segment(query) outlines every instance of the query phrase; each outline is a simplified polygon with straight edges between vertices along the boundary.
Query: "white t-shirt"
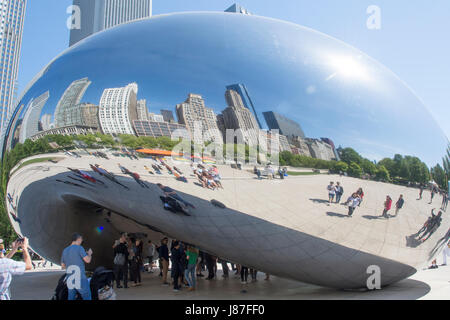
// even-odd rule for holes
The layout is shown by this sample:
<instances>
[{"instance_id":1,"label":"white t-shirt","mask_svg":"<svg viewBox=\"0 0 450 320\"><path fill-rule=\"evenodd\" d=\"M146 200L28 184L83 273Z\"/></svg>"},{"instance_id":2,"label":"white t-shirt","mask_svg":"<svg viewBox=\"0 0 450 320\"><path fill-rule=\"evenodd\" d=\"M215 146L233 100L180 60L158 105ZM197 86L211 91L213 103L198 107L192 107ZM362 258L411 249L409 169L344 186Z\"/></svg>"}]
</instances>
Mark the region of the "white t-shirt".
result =
<instances>
[{"instance_id":1,"label":"white t-shirt","mask_svg":"<svg viewBox=\"0 0 450 320\"><path fill-rule=\"evenodd\" d=\"M334 195L336 190L334 186L333 185L329 185L327 188L328 191L330 192L328 193Z\"/></svg>"}]
</instances>

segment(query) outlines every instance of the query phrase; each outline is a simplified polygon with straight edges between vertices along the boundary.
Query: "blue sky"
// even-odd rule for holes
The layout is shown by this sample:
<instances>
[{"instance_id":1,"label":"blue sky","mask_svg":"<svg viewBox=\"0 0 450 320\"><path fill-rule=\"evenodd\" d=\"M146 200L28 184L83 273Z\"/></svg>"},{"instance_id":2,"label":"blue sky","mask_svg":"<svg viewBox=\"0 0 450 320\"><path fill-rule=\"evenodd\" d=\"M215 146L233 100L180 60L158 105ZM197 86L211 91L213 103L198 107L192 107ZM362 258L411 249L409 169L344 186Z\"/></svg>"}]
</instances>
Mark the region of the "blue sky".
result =
<instances>
[{"instance_id":1,"label":"blue sky","mask_svg":"<svg viewBox=\"0 0 450 320\"><path fill-rule=\"evenodd\" d=\"M450 0L436 0L432 2L421 0L372 0L368 1L362 0L279 0L275 1L261 0L243 0L238 2L254 14L286 20L315 29L345 42L363 51L389 68L411 87L427 106L447 136L450 137L450 82L447 77L450 72L450 41L448 41L448 30L450 30ZM23 41L21 67L19 73L19 91L20 93L39 70L68 46L69 32L66 26L66 21L69 16L66 12L73 0L40 0L28 2L28 6ZM154 15L180 11L222 11L233 3L233 1L211 0L153 0L153 11ZM381 30L370 30L365 26L368 15L366 10L369 5L378 5L381 10Z\"/></svg>"}]
</instances>

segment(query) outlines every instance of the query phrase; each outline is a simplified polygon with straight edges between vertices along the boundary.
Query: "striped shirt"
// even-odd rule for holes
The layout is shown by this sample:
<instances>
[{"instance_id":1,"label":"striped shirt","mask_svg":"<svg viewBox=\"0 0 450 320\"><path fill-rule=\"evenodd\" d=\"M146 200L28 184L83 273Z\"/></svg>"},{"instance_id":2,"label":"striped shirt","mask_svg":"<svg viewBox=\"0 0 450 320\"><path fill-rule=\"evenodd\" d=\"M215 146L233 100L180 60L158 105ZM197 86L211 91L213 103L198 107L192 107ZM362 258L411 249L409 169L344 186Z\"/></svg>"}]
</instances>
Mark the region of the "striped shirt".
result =
<instances>
[{"instance_id":1,"label":"striped shirt","mask_svg":"<svg viewBox=\"0 0 450 320\"><path fill-rule=\"evenodd\" d=\"M0 300L10 300L9 288L13 275L20 275L24 273L26 269L26 264L23 262L18 262L11 259L5 258L1 258L0 261Z\"/></svg>"}]
</instances>

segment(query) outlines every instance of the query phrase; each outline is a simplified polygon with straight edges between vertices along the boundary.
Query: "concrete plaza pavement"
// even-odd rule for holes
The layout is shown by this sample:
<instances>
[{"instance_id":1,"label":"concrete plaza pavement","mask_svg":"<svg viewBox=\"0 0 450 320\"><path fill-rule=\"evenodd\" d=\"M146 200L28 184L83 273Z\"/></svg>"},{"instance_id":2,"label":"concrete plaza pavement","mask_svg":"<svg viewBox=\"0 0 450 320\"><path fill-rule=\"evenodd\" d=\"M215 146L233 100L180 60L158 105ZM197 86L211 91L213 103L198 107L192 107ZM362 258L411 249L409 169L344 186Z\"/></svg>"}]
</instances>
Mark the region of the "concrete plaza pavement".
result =
<instances>
[{"instance_id":1,"label":"concrete plaza pavement","mask_svg":"<svg viewBox=\"0 0 450 320\"><path fill-rule=\"evenodd\" d=\"M334 300L339 299L348 300L450 300L450 266L441 266L437 269L421 270L409 278L379 290L362 292L331 289L303 283L272 276L269 281L264 281L265 273L258 272L258 281L244 285L240 283L240 278L231 273L229 279L223 279L220 263L218 266L217 279L208 281L201 277L198 281L198 290L189 293L184 287L180 292L174 293L171 286L162 286L158 268L154 268L154 273L142 273L142 286L125 289L115 289L118 300ZM13 300L47 300L51 298L59 278L64 273L55 265L53 268L37 269L20 276L15 276L10 287ZM442 255L437 260L439 266L442 262Z\"/></svg>"}]
</instances>

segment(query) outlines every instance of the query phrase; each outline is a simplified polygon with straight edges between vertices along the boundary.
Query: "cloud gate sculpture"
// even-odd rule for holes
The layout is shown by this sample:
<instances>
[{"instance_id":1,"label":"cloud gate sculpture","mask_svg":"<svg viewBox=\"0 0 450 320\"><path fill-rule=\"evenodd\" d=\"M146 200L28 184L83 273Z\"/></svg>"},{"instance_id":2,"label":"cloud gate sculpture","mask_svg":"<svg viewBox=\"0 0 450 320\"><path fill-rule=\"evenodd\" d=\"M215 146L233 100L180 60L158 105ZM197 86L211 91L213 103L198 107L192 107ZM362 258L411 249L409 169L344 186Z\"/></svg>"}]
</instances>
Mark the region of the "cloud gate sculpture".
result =
<instances>
[{"instance_id":1,"label":"cloud gate sculpture","mask_svg":"<svg viewBox=\"0 0 450 320\"><path fill-rule=\"evenodd\" d=\"M93 266L112 264L112 244L124 230L158 242L164 235L190 243L215 256L278 276L334 288L365 288L372 265L380 268L382 286L407 278L436 255L448 236L449 220L445 211L424 228L432 209L437 217L441 199L438 193L432 200L428 183L420 201L418 183L393 184L393 177L379 178L389 165L357 160L345 165L347 147L351 147L367 159L379 161L397 154L411 155L412 172L422 172L423 164L434 165L442 160L448 141L421 102L407 86L390 71L360 51L319 32L291 23L263 17L224 13L199 12L162 15L116 27L85 39L61 54L37 75L20 99L3 138L3 181L7 181L4 198L8 216L17 233L29 237L31 246L38 254L57 263L73 232L84 234L84 246L94 249ZM163 156L173 134L199 144L194 123L200 123L200 136L213 133L206 137L222 148L223 129L251 129L269 139L276 138L285 158L280 163L282 167L293 164L285 162L290 157L314 163L297 167L319 168L320 172L292 167L284 179L278 178L275 158L271 159L276 178L268 179L272 172L262 164L234 163L215 159L217 152L205 157ZM360 187L364 190L364 199L349 218L347 205L328 203L329 181L339 181L344 188L342 204ZM192 159L204 162L203 170L219 170L222 188L215 188L219 180L207 175L203 181ZM394 200L388 218L381 216L388 195ZM403 207L395 216L395 204L401 193L405 201ZM173 188L177 195L166 195L157 183ZM255 136L245 133L244 139L250 146ZM345 166L338 171L320 169L333 169L338 160ZM425 174L412 181L432 180ZM266 129L279 129L279 134L267 133Z\"/></svg>"}]
</instances>

